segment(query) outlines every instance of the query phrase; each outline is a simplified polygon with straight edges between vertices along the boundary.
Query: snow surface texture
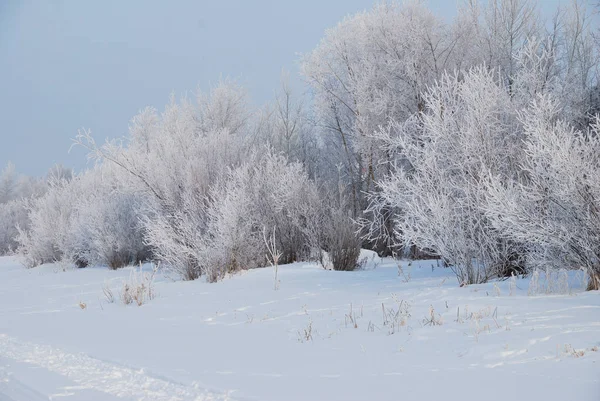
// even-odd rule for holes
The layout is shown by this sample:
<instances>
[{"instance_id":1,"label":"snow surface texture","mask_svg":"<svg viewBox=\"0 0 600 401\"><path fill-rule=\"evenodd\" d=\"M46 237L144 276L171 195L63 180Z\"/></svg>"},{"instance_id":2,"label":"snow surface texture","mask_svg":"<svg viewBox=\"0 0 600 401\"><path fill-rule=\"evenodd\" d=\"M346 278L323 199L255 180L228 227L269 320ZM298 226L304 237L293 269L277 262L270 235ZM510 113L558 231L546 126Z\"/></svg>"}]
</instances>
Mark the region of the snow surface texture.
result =
<instances>
[{"instance_id":1,"label":"snow surface texture","mask_svg":"<svg viewBox=\"0 0 600 401\"><path fill-rule=\"evenodd\" d=\"M535 295L528 295L529 278L459 288L450 270L438 267L435 261L403 262L401 273L393 259L370 260L361 272L330 272L314 264L285 265L278 268L279 290L273 290L273 268L253 270L215 284L174 281L160 273L155 284L157 297L142 306L106 302L102 288L108 283L117 297L122 282L130 276L131 268L113 271L98 267L65 271L57 264L26 270L13 258L0 258L0 401L77 400L433 400L600 400L600 298L598 292L582 292L580 276L570 273L568 293L546 293L545 276L541 274Z\"/></svg>"}]
</instances>

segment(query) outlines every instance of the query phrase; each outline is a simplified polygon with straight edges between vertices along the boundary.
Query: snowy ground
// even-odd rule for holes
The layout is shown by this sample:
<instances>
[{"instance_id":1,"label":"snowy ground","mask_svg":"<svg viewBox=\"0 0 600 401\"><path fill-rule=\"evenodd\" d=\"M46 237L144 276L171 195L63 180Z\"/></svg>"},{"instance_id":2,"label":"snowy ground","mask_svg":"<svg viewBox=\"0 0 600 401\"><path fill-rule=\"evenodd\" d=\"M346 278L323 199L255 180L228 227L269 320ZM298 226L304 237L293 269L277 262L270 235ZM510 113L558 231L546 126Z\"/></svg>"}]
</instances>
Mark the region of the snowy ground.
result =
<instances>
[{"instance_id":1,"label":"snowy ground","mask_svg":"<svg viewBox=\"0 0 600 401\"><path fill-rule=\"evenodd\" d=\"M175 281L160 275L155 285L158 296L143 307L105 302L102 287L107 281L116 293L131 269L112 271L102 268L63 271L57 265L25 270L12 258L0 258L0 401L89 400L330 400L583 400L600 400L600 293L581 291L580 277L570 275L570 294L527 296L529 280L519 280L512 296L509 281L460 288L449 270L435 267L435 262L419 262L410 266L403 262L405 276L399 276L395 261L387 260L357 272L332 272L310 264L283 265L279 270L280 288L275 292L272 268L255 270L214 284ZM425 323L431 317L430 306L439 325Z\"/></svg>"}]
</instances>

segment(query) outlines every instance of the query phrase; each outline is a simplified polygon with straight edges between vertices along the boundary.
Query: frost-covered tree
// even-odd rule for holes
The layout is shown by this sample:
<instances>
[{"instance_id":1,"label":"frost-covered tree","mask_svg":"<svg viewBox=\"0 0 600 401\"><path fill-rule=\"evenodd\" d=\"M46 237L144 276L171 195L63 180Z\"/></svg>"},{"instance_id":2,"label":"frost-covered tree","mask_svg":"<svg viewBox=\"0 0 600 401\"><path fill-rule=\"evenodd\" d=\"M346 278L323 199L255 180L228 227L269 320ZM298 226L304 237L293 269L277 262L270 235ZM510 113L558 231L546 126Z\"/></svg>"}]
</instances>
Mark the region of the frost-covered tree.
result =
<instances>
[{"instance_id":1,"label":"frost-covered tree","mask_svg":"<svg viewBox=\"0 0 600 401\"><path fill-rule=\"evenodd\" d=\"M209 93L204 93L200 91L197 97L198 109L195 117L198 123L197 129L205 133L223 130L228 130L232 135L243 134L251 115L248 106L248 95L245 89L240 86L230 79L226 79L220 81L217 85L212 88Z\"/></svg>"},{"instance_id":2,"label":"frost-covered tree","mask_svg":"<svg viewBox=\"0 0 600 401\"><path fill-rule=\"evenodd\" d=\"M295 96L290 86L288 74L283 72L280 87L275 96L275 100L261 109L255 118L252 139L253 146L267 146L284 155L290 160L302 163L311 178L324 174L320 143L316 135L314 124L310 116L308 107L305 99Z\"/></svg>"},{"instance_id":3,"label":"frost-covered tree","mask_svg":"<svg viewBox=\"0 0 600 401\"><path fill-rule=\"evenodd\" d=\"M265 265L265 231L284 262L314 258L327 252L337 270L353 270L362 244L385 254L397 247L410 247L413 257L420 252L439 255L456 270L460 282L471 283L517 271L535 260L575 260L566 250L541 240L531 240L495 215L508 201L500 196L521 185L535 192L536 176L527 169L539 140L531 132L534 99L553 98L555 125L543 129L552 132L574 127L571 137L580 138L568 155L590 159L597 128L589 129L600 106L598 83L599 47L591 15L582 2L575 1L547 24L541 20L533 0L465 1L453 23L447 23L427 9L423 1L409 0L399 3L386 3L349 17L328 32L316 48L302 59L302 72L314 95L312 104L294 96L285 78L273 102L256 111L250 108L246 91L228 79L192 100L172 98L162 112L147 107L130 121L129 136L97 146L89 131L82 131L76 141L102 163L78 176L57 165L48 175L48 193L36 181L17 177L9 166L0 176L0 223L0 251L14 248L14 230L20 226L20 249L30 265L61 259L82 265L106 264L114 268L152 256L187 279L218 279L228 272ZM572 265L584 266L594 278L593 252L586 248ZM571 195L563 201L569 211L584 202ZM578 236L585 239L595 228L587 228Z\"/></svg>"},{"instance_id":4,"label":"frost-covered tree","mask_svg":"<svg viewBox=\"0 0 600 401\"><path fill-rule=\"evenodd\" d=\"M274 118L275 137L271 144L278 152L283 152L289 160L301 162L311 178L316 178L318 174L323 174L319 171L321 164L321 159L320 144L316 135L313 121L312 121L304 99L295 97L290 87L287 76L285 74L282 79L281 88L275 97Z\"/></svg>"},{"instance_id":5,"label":"frost-covered tree","mask_svg":"<svg viewBox=\"0 0 600 401\"><path fill-rule=\"evenodd\" d=\"M52 167L51 167L47 174L46 180L49 182L59 182L64 181L69 182L73 177L73 170L60 164L56 164Z\"/></svg>"},{"instance_id":6,"label":"frost-covered tree","mask_svg":"<svg viewBox=\"0 0 600 401\"><path fill-rule=\"evenodd\" d=\"M570 5L558 15L559 23L557 31L558 40L557 63L559 67L560 89L555 95L561 100L563 118L579 129L585 130L595 120L592 114L594 107L594 88L599 84L600 62L600 43L594 37L594 28L598 26L599 16L592 13L591 7L586 7L585 1L573 0Z\"/></svg>"},{"instance_id":7,"label":"frost-covered tree","mask_svg":"<svg viewBox=\"0 0 600 401\"><path fill-rule=\"evenodd\" d=\"M327 157L323 170L331 172L324 178L332 192L340 175L344 182L346 201L351 216L360 222L363 229L368 227L367 245L381 253L389 253L393 250L389 235L393 230L393 206L370 201L379 191L377 182L385 180L396 157L395 151L386 146L376 133L393 123L402 124L425 109L424 92L447 72L462 71L492 60L497 64L502 57L486 57L483 48L487 38L484 30L485 20L476 1L463 6L453 23L446 23L431 12L422 1L405 1L400 3L379 4L371 10L349 17L327 32L318 47L303 59L303 73L313 90L315 99L315 117ZM500 52L497 45L491 51ZM372 213L376 203L378 211ZM520 39L525 35L519 30Z\"/></svg>"},{"instance_id":8,"label":"frost-covered tree","mask_svg":"<svg viewBox=\"0 0 600 401\"><path fill-rule=\"evenodd\" d=\"M332 171L339 165L348 189L349 204L353 217L359 217L367 203L363 193L374 190L375 181L386 176L389 156L371 135L382 125L387 125L390 120L403 121L424 107L422 93L446 69L455 67L452 51L458 39L453 33L461 34L460 30L452 30L436 17L421 2L414 1L401 4L380 4L370 11L360 13L345 19L333 29L328 30L318 47L304 58L303 73L314 91L316 112L319 126L323 133ZM332 176L333 183L338 177Z\"/></svg>"},{"instance_id":9,"label":"frost-covered tree","mask_svg":"<svg viewBox=\"0 0 600 401\"><path fill-rule=\"evenodd\" d=\"M513 93L514 78L516 74L516 61L514 57L532 38L540 37L543 33L541 19L536 8L536 2L532 0L490 0L482 12L482 22L479 26L480 38L479 48L484 56L483 62L490 68L499 71L503 83L511 94ZM477 2L472 2L470 7L478 7Z\"/></svg>"},{"instance_id":10,"label":"frost-covered tree","mask_svg":"<svg viewBox=\"0 0 600 401\"><path fill-rule=\"evenodd\" d=\"M561 112L564 118L581 129L585 129L593 119L590 113L594 107L593 90L598 81L599 49L598 42L594 40L594 15L582 0L572 0L557 11L545 30L536 10L536 3L528 0L502 0L489 3L485 15L486 24L483 24L485 48L489 53L487 65L492 68L499 68L504 77L504 82L512 96L525 107L533 97L519 98L524 93L518 93L519 87L517 80L531 88L535 85L545 93L551 93L561 100ZM524 64L535 76L522 74ZM528 83L529 78L534 84Z\"/></svg>"}]
</instances>

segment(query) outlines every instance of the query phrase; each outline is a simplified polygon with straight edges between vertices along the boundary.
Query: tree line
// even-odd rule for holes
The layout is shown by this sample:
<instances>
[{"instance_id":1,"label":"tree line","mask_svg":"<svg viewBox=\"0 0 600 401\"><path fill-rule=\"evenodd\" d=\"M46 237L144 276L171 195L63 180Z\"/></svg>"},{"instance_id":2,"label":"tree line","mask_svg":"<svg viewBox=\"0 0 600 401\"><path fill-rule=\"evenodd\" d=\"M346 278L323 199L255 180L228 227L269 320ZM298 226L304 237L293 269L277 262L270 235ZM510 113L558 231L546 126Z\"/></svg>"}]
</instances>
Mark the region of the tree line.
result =
<instances>
[{"instance_id":1,"label":"tree line","mask_svg":"<svg viewBox=\"0 0 600 401\"><path fill-rule=\"evenodd\" d=\"M336 270L355 270L361 246L385 255L439 258L455 272L461 284L480 283L496 277L524 274L539 266L585 270L592 290L600 287L600 62L600 32L596 9L576 0L545 21L533 0L491 0L483 4L474 0L464 2L451 23L434 14L420 1L378 4L368 11L349 16L328 31L314 50L301 57L301 73L311 91L305 96L294 95L285 78L273 101L259 108L250 107L246 91L232 80L223 80L207 93L170 101L161 112L148 107L130 120L129 135L99 145L89 131L81 130L74 141L96 161L94 167L76 175L57 167L45 179L19 178L10 164L0 178L0 252L18 252L28 267L63 259L80 267L99 263L115 268L145 260L158 260L187 280L203 277L214 282L230 272L268 265L265 235L272 235L282 263L330 258Z\"/></svg>"}]
</instances>

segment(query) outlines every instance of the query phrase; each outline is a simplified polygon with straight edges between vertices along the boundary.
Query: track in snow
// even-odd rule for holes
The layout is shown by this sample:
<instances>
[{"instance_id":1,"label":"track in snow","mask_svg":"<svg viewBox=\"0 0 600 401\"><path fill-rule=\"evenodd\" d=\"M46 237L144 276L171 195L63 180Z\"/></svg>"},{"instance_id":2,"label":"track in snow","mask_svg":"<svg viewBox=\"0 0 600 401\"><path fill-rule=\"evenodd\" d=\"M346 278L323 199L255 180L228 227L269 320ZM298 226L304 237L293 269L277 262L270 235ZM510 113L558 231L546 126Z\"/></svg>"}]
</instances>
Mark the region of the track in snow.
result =
<instances>
[{"instance_id":1,"label":"track in snow","mask_svg":"<svg viewBox=\"0 0 600 401\"><path fill-rule=\"evenodd\" d=\"M128 400L183 401L209 401L232 400L230 394L211 392L195 386L189 386L154 376L142 370L137 370L106 361L96 359L84 354L72 354L53 347L22 342L0 333L0 401L35 401L61 399L69 399L77 393L70 390L82 390L97 394L102 393ZM41 392L30 383L26 383L6 367L10 360L15 361L23 370L23 364L33 365L64 377L78 386L63 387L63 392L49 394Z\"/></svg>"}]
</instances>

